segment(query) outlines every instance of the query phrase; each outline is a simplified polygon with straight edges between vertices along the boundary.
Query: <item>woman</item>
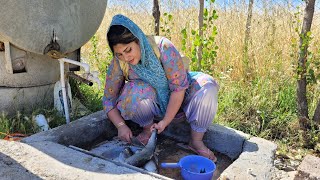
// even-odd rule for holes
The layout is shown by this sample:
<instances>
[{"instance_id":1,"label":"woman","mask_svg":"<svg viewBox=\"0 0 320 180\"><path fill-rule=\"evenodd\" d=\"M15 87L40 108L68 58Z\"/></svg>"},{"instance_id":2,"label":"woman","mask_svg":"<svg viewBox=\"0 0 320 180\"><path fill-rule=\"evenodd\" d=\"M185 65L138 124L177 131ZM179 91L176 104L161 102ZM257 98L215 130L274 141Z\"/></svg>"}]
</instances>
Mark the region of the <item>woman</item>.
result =
<instances>
[{"instance_id":1,"label":"woman","mask_svg":"<svg viewBox=\"0 0 320 180\"><path fill-rule=\"evenodd\" d=\"M143 127L143 131L136 137L144 144L146 144L151 134L151 129L157 129L159 134L178 116L185 115L191 127L191 139L189 143L189 148L197 153L214 161L217 160L213 152L206 147L202 140L205 132L213 120L217 110L217 96L219 87L212 77L200 72L187 72L184 67L180 54L171 42L165 38L161 38L158 46L160 53L160 58L157 57L145 35L137 25L128 18L122 15L116 15L113 18L107 33L107 39L114 56L108 69L106 77L106 82L103 100L104 109L108 117L117 128L119 138L124 141L131 142L132 132L125 122L127 120L131 120ZM160 118L160 122L154 123L155 118Z\"/></svg>"}]
</instances>

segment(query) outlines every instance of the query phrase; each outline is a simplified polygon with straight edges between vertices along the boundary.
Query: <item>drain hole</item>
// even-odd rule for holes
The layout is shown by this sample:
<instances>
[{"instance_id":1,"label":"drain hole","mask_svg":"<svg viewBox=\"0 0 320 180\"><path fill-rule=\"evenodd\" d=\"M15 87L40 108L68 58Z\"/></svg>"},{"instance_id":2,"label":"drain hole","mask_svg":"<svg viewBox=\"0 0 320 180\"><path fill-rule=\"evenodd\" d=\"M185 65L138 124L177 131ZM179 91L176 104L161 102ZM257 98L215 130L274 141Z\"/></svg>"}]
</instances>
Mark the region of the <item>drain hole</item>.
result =
<instances>
[{"instance_id":1,"label":"drain hole","mask_svg":"<svg viewBox=\"0 0 320 180\"><path fill-rule=\"evenodd\" d=\"M17 73L24 73L28 72L26 70L26 66L25 59L23 58L18 58L12 61L12 63L13 72L14 74Z\"/></svg>"}]
</instances>

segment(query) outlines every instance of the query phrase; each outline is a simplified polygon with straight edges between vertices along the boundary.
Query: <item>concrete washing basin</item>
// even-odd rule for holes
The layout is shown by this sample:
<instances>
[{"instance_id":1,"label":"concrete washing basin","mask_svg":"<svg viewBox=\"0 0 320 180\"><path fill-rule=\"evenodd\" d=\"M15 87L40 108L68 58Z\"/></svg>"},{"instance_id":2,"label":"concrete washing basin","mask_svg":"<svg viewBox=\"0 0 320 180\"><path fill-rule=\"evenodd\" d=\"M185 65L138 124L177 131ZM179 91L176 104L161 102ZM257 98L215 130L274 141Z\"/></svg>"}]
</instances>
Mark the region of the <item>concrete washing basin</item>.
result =
<instances>
[{"instance_id":1,"label":"concrete washing basin","mask_svg":"<svg viewBox=\"0 0 320 180\"><path fill-rule=\"evenodd\" d=\"M14 142L0 141L0 147L7 147L0 149L0 156L4 154L16 163L21 165L25 169L29 176L48 179L105 179L109 178L116 179L181 179L178 170L167 170L159 169L159 173L152 173L136 167L91 155L87 153L93 146L108 139L111 139L118 134L115 128L106 118L103 111L99 111L65 125L24 138L21 142ZM220 178L221 179L271 179L273 170L275 169L273 163L275 151L277 147L274 143L261 138L253 137L239 131L219 125L215 124L210 127L205 135L205 142L207 146L215 152L218 157L217 168L214 175L214 179ZM193 153L187 150L179 148L176 143L184 143L188 142L189 136L189 126L185 122L172 124L158 137L159 162L177 162L181 157ZM77 147L81 150L79 151L71 147ZM19 153L13 150L19 148ZM135 127L133 129L139 129Z\"/></svg>"}]
</instances>

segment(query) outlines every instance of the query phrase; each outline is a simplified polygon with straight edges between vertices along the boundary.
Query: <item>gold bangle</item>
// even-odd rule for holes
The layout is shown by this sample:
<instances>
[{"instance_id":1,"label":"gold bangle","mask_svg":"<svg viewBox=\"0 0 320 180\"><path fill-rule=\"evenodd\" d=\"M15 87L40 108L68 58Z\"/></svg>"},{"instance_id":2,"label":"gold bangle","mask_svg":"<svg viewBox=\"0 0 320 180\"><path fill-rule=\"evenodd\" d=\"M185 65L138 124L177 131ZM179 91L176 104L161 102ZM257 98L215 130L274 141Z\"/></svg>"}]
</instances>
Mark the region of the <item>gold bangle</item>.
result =
<instances>
[{"instance_id":1,"label":"gold bangle","mask_svg":"<svg viewBox=\"0 0 320 180\"><path fill-rule=\"evenodd\" d=\"M117 129L122 126L126 124L123 122L121 122L117 124L116 127Z\"/></svg>"}]
</instances>

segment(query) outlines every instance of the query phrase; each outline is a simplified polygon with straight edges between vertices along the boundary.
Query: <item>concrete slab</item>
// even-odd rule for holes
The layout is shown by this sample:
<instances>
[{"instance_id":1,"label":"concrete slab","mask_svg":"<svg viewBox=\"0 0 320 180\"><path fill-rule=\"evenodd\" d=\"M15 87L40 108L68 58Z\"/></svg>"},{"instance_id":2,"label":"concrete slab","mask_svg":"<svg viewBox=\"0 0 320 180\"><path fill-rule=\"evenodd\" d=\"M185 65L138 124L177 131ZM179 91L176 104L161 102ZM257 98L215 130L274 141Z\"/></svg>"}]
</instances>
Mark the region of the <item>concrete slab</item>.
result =
<instances>
[{"instance_id":1,"label":"concrete slab","mask_svg":"<svg viewBox=\"0 0 320 180\"><path fill-rule=\"evenodd\" d=\"M86 116L81 118L68 124L63 125L55 128L48 131L44 131L33 135L23 139L22 142L29 143L34 142L45 141L49 141L54 142L65 145L73 145L79 147L84 147L88 144L90 144L94 141L101 137L102 138L110 138L116 135L117 131L110 121L107 121L105 115L103 111L99 111Z\"/></svg>"},{"instance_id":2,"label":"concrete slab","mask_svg":"<svg viewBox=\"0 0 320 180\"><path fill-rule=\"evenodd\" d=\"M27 180L33 179L31 180L40 180L40 178L29 171L21 165L21 164L10 157L12 155L9 155L3 154L1 151L0 156L0 176L2 180L12 180L16 179Z\"/></svg>"},{"instance_id":3,"label":"concrete slab","mask_svg":"<svg viewBox=\"0 0 320 180\"><path fill-rule=\"evenodd\" d=\"M273 163L274 155L277 148L277 145L274 143L261 138L253 137L246 141L245 140L243 151L237 160L234 161L221 175L221 177L228 179L267 179L271 179L272 175L272 169L274 168Z\"/></svg>"},{"instance_id":4,"label":"concrete slab","mask_svg":"<svg viewBox=\"0 0 320 180\"><path fill-rule=\"evenodd\" d=\"M53 97L54 84L51 84L47 85L34 87L20 88L15 88L1 87L1 84L0 87L0 113L5 113L10 116L10 115L14 115L19 111L21 111L31 113L33 109L37 109L39 107L51 107L53 104L53 100L52 95Z\"/></svg>"},{"instance_id":5,"label":"concrete slab","mask_svg":"<svg viewBox=\"0 0 320 180\"><path fill-rule=\"evenodd\" d=\"M219 152L226 155L234 161L240 155L243 149L243 145L246 140L250 138L250 135L244 133L228 127L223 126L216 124L212 124L207 130L204 136L204 142L207 146L207 147L211 149ZM185 121L181 123L172 123L164 130L163 134L174 139L178 141L187 143L190 139L190 125Z\"/></svg>"},{"instance_id":6,"label":"concrete slab","mask_svg":"<svg viewBox=\"0 0 320 180\"><path fill-rule=\"evenodd\" d=\"M0 158L7 160L3 161L0 161L0 167L7 167L0 169L0 176L9 179L16 177L20 177L18 179L69 179L67 180L76 179L130 179L134 179L138 180L143 179L159 179L149 175L138 172L122 166L120 167L108 161L85 154L56 143L48 141L35 142L28 144L17 142L12 142L0 140Z\"/></svg>"},{"instance_id":7,"label":"concrete slab","mask_svg":"<svg viewBox=\"0 0 320 180\"><path fill-rule=\"evenodd\" d=\"M48 131L41 132L29 137L24 139L23 142L46 141L51 141L59 143L59 144L72 145L79 147L83 147L87 144L93 141L102 136L106 138L110 138L116 135L117 132L112 123L106 119L106 117L103 111L99 111L97 112L79 119L70 123ZM204 137L204 141L207 146L211 149L222 153L234 160L240 155L243 150L243 145L245 140L250 138L250 135L244 133L231 128L225 127L217 124L213 124L208 128L207 132ZM190 138L190 127L186 121L180 123L173 123L169 125L163 133L163 135L167 136L176 140L180 142L188 142Z\"/></svg>"},{"instance_id":8,"label":"concrete slab","mask_svg":"<svg viewBox=\"0 0 320 180\"><path fill-rule=\"evenodd\" d=\"M84 117L65 125L24 138L21 143L15 142L0 141L0 152L5 156L10 158L22 167L28 172L26 176L36 177L48 179L100 179L104 178L121 179L170 179L160 175L145 174L141 169L120 165L109 160L104 160L84 151L79 152L75 149L69 147L74 146L89 150L93 144L115 136L117 132L111 122L107 120L103 111L99 111L88 116ZM205 135L205 143L211 149L222 153L235 160L228 168L223 171L221 177L229 179L271 179L274 167L273 164L274 153L277 147L274 143L261 138L253 137L239 131L216 124L210 127ZM163 135L180 142L188 142L190 137L190 126L185 122L180 123L173 123L164 131ZM0 174L6 173L0 170Z\"/></svg>"}]
</instances>

